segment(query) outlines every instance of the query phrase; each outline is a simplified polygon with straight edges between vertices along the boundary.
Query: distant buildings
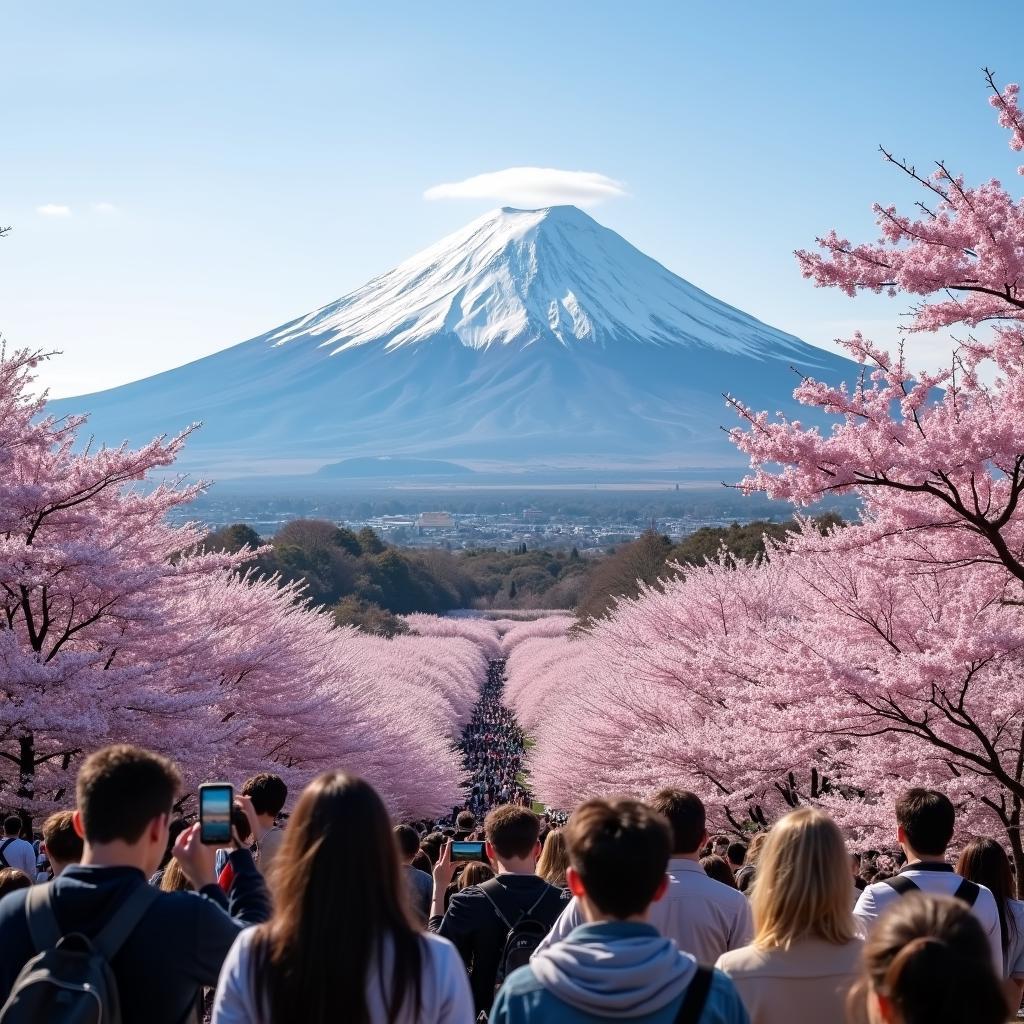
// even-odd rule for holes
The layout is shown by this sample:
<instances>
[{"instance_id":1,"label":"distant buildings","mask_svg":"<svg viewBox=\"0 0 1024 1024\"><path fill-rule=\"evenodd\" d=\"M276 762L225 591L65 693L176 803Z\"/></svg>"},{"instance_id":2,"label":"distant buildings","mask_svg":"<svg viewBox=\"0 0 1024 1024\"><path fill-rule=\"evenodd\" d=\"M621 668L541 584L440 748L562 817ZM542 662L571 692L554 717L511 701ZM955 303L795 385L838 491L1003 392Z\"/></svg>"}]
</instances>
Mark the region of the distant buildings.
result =
<instances>
[{"instance_id":1,"label":"distant buildings","mask_svg":"<svg viewBox=\"0 0 1024 1024\"><path fill-rule=\"evenodd\" d=\"M451 529L454 525L453 517L449 512L442 511L438 512L424 512L420 514L416 521L416 525L421 529Z\"/></svg>"}]
</instances>

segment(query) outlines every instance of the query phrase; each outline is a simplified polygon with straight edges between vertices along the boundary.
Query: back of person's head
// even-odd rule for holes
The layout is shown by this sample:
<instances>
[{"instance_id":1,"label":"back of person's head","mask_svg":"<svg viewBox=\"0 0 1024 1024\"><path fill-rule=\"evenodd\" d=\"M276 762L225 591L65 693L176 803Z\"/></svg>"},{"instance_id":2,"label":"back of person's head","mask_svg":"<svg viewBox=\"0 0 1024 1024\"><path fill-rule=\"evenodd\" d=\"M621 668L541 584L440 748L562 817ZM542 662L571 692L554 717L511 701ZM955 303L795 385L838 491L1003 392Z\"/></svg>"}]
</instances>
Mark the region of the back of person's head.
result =
<instances>
[{"instance_id":1,"label":"back of person's head","mask_svg":"<svg viewBox=\"0 0 1024 1024\"><path fill-rule=\"evenodd\" d=\"M668 820L673 833L673 853L680 855L691 855L697 852L704 841L706 834L706 812L702 801L693 793L677 789L668 788L660 791L649 801L650 806Z\"/></svg>"},{"instance_id":2,"label":"back of person's head","mask_svg":"<svg viewBox=\"0 0 1024 1024\"><path fill-rule=\"evenodd\" d=\"M944 854L952 838L955 822L955 811L953 805L945 795L939 792L922 788L915 788L907 791L899 797L895 806L897 823L903 831L907 843L915 853L927 856L940 856Z\"/></svg>"},{"instance_id":3,"label":"back of person's head","mask_svg":"<svg viewBox=\"0 0 1024 1024\"><path fill-rule=\"evenodd\" d=\"M22 823L21 818L17 815L11 815L5 818L3 828L5 837L20 837L22 829Z\"/></svg>"},{"instance_id":4,"label":"back of person's head","mask_svg":"<svg viewBox=\"0 0 1024 1024\"><path fill-rule=\"evenodd\" d=\"M76 787L77 804L85 840L93 845L110 843L119 840L129 844L137 843L154 819L169 815L181 784L180 774L172 762L158 754L128 745L116 745L99 750L86 759L77 776Z\"/></svg>"},{"instance_id":5,"label":"back of person's head","mask_svg":"<svg viewBox=\"0 0 1024 1024\"><path fill-rule=\"evenodd\" d=\"M1015 897L1014 879L1010 861L1003 846L992 838L982 837L970 841L961 852L956 869L961 876L989 889L995 898L999 914L1002 946L1005 954L1016 937L1016 923L1008 902Z\"/></svg>"},{"instance_id":6,"label":"back of person's head","mask_svg":"<svg viewBox=\"0 0 1024 1024\"><path fill-rule=\"evenodd\" d=\"M430 861L431 865L436 865L445 840L443 832L435 831L424 836L421 840L420 846L422 851L426 854Z\"/></svg>"},{"instance_id":7,"label":"back of person's head","mask_svg":"<svg viewBox=\"0 0 1024 1024\"><path fill-rule=\"evenodd\" d=\"M601 913L617 919L625 919L645 912L665 882L667 865L673 847L671 827L664 816L641 802L629 799L609 800L595 799L582 804L571 816L565 830L570 863L570 888L574 874L582 885L588 899Z\"/></svg>"},{"instance_id":8,"label":"back of person's head","mask_svg":"<svg viewBox=\"0 0 1024 1024\"><path fill-rule=\"evenodd\" d=\"M864 977L850 994L850 1008L861 1020L880 1019L888 1024L1002 1024L1010 1012L993 965L991 949L983 928L966 903L951 897L913 891L891 904L874 925L864 949ZM878 1013L869 1017L868 1005L873 1002Z\"/></svg>"},{"instance_id":9,"label":"back of person's head","mask_svg":"<svg viewBox=\"0 0 1024 1024\"><path fill-rule=\"evenodd\" d=\"M564 830L557 828L548 832L544 840L541 855L538 861L536 873L550 884L563 889L566 883L566 871L569 865L568 850Z\"/></svg>"},{"instance_id":10,"label":"back of person's head","mask_svg":"<svg viewBox=\"0 0 1024 1024\"><path fill-rule=\"evenodd\" d=\"M527 859L535 852L539 837L540 821L537 815L527 808L517 805L503 805L491 810L485 820L485 834L497 857L504 860Z\"/></svg>"},{"instance_id":11,"label":"back of person's head","mask_svg":"<svg viewBox=\"0 0 1024 1024\"><path fill-rule=\"evenodd\" d=\"M69 811L60 811L48 816L42 827L42 836L47 856L55 872L67 865L80 862L84 847L83 840L74 829L73 813Z\"/></svg>"},{"instance_id":12,"label":"back of person's head","mask_svg":"<svg viewBox=\"0 0 1024 1024\"><path fill-rule=\"evenodd\" d=\"M405 824L401 824L394 827L394 835L402 861L408 861L415 857L420 849L420 837L414 828Z\"/></svg>"},{"instance_id":13,"label":"back of person's head","mask_svg":"<svg viewBox=\"0 0 1024 1024\"><path fill-rule=\"evenodd\" d=\"M474 814L467 810L463 810L456 816L456 827L458 831L468 833L473 831L476 827L476 819Z\"/></svg>"},{"instance_id":14,"label":"back of person's head","mask_svg":"<svg viewBox=\"0 0 1024 1024\"><path fill-rule=\"evenodd\" d=\"M0 898L2 898L11 892L30 887L33 883L31 878L20 870L8 867L0 870Z\"/></svg>"},{"instance_id":15,"label":"back of person's head","mask_svg":"<svg viewBox=\"0 0 1024 1024\"><path fill-rule=\"evenodd\" d=\"M386 944L394 966L390 987L382 980L392 1020L405 1005L409 1019L419 1019L422 952L419 936L412 920L388 811L368 782L342 772L329 772L310 782L298 800L273 868L274 914L256 935L257 985L269 1008L267 1019L318 1022L338 1020L368 1020L367 999L370 965L379 964Z\"/></svg>"},{"instance_id":16,"label":"back of person's head","mask_svg":"<svg viewBox=\"0 0 1024 1024\"><path fill-rule=\"evenodd\" d=\"M757 867L757 878L751 901L755 927L755 944L763 948L787 948L800 939L812 937L839 945L849 942L856 933L852 912L851 881L848 858L842 835L833 821L821 811L806 807L790 812L774 825L761 851Z\"/></svg>"},{"instance_id":17,"label":"back of person's head","mask_svg":"<svg viewBox=\"0 0 1024 1024\"><path fill-rule=\"evenodd\" d=\"M193 887L176 859L172 859L161 874L159 888L165 892L192 891Z\"/></svg>"},{"instance_id":18,"label":"back of person's head","mask_svg":"<svg viewBox=\"0 0 1024 1024\"><path fill-rule=\"evenodd\" d=\"M747 846L739 842L733 842L728 845L726 852L726 858L730 864L739 866L744 863L747 851Z\"/></svg>"},{"instance_id":19,"label":"back of person's head","mask_svg":"<svg viewBox=\"0 0 1024 1024\"><path fill-rule=\"evenodd\" d=\"M733 888L737 888L736 880L729 862L726 858L716 854L712 854L701 858L700 863L706 874L711 878Z\"/></svg>"},{"instance_id":20,"label":"back of person's head","mask_svg":"<svg viewBox=\"0 0 1024 1024\"><path fill-rule=\"evenodd\" d=\"M288 792L287 786L280 776L270 773L261 773L246 780L242 787L241 794L250 797L255 813L275 817L280 814L287 800Z\"/></svg>"},{"instance_id":21,"label":"back of person's head","mask_svg":"<svg viewBox=\"0 0 1024 1024\"><path fill-rule=\"evenodd\" d=\"M762 831L756 833L752 836L747 848L744 864L747 866L756 866L759 860L764 845L770 833L766 831Z\"/></svg>"},{"instance_id":22,"label":"back of person's head","mask_svg":"<svg viewBox=\"0 0 1024 1024\"><path fill-rule=\"evenodd\" d=\"M468 862L458 880L458 891L470 886L479 885L496 875L490 865L479 862Z\"/></svg>"}]
</instances>

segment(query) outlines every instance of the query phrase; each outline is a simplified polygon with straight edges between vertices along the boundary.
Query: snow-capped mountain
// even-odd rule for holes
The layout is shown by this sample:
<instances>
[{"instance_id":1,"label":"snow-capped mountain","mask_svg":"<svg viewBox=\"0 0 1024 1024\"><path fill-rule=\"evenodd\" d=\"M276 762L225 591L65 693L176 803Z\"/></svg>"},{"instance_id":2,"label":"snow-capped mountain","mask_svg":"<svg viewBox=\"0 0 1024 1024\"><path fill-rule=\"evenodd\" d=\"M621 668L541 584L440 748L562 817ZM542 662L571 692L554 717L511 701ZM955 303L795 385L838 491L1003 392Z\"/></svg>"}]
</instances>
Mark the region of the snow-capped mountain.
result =
<instances>
[{"instance_id":1,"label":"snow-capped mountain","mask_svg":"<svg viewBox=\"0 0 1024 1024\"><path fill-rule=\"evenodd\" d=\"M793 411L794 369L831 380L850 376L853 364L757 321L680 278L573 206L529 211L503 209L486 215L331 304L259 337L163 374L102 393L55 403L59 411L91 411L91 430L100 441L137 443L201 419L205 426L190 442L186 465L223 477L237 474L307 472L341 460L374 457L440 459L487 467L592 467L737 466L741 461L718 427L734 423L720 396L728 389L758 407Z\"/></svg>"}]
</instances>

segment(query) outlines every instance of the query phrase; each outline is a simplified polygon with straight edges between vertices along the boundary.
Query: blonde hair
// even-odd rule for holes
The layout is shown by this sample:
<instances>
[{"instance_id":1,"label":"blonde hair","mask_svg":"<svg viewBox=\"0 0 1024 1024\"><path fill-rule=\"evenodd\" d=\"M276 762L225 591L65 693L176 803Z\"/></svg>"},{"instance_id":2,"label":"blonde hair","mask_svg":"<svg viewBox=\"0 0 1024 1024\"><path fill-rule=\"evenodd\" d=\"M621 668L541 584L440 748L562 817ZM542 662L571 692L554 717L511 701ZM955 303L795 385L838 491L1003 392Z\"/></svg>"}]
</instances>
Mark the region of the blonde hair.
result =
<instances>
[{"instance_id":1,"label":"blonde hair","mask_svg":"<svg viewBox=\"0 0 1024 1024\"><path fill-rule=\"evenodd\" d=\"M549 832L544 842L541 855L537 863L536 874L552 885L562 889L566 887L566 871L569 865L569 855L564 833L562 829L558 828Z\"/></svg>"},{"instance_id":2,"label":"blonde hair","mask_svg":"<svg viewBox=\"0 0 1024 1024\"><path fill-rule=\"evenodd\" d=\"M755 927L754 945L763 948L787 948L800 939L814 937L836 945L843 945L855 937L856 931L852 914L852 882L847 851L840 830L827 815L811 808L800 808L788 814L775 824L763 845L758 862L756 883L751 900Z\"/></svg>"}]
</instances>

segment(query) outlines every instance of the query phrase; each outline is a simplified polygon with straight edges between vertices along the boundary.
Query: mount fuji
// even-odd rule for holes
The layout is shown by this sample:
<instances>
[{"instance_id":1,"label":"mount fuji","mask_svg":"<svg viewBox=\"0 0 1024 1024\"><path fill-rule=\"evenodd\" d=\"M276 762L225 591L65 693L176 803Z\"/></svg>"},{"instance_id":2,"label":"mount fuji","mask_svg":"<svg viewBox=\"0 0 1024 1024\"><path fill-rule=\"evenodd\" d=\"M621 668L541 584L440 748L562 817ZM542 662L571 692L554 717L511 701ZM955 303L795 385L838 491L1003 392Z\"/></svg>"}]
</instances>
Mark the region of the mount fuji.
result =
<instances>
[{"instance_id":1,"label":"mount fuji","mask_svg":"<svg viewBox=\"0 0 1024 1024\"><path fill-rule=\"evenodd\" d=\"M334 302L251 340L153 377L100 393L51 403L55 412L90 411L90 432L101 442L138 444L201 419L203 427L188 444L185 467L218 477L314 472L334 464L387 458L399 466L449 463L489 471L651 469L674 467L738 468L743 462L719 427L735 423L721 392L732 391L753 406L795 414L793 369L831 381L854 376L856 365L757 321L682 279L573 206L533 210L502 209L486 215Z\"/></svg>"}]
</instances>

